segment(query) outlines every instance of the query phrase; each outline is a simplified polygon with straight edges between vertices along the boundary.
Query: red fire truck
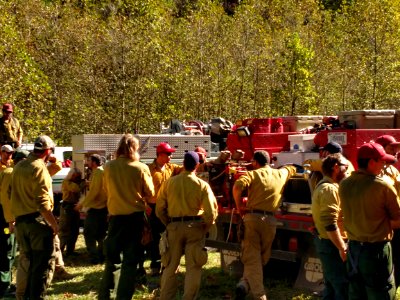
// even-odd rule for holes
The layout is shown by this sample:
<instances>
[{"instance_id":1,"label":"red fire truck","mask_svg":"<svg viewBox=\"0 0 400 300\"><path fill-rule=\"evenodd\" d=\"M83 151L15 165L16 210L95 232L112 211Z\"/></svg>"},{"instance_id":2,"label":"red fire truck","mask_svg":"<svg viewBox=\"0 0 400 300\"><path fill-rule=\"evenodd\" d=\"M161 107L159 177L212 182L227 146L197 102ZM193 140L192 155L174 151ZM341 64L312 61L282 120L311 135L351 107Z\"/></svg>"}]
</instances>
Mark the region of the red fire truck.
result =
<instances>
[{"instance_id":1,"label":"red fire truck","mask_svg":"<svg viewBox=\"0 0 400 300\"><path fill-rule=\"evenodd\" d=\"M246 162L250 161L254 151L265 150L269 152L274 166L279 167L287 163L294 163L300 165L307 159L319 159L319 147L323 147L328 141L335 141L342 145L345 156L357 167L356 156L358 148L363 144L371 141L384 134L390 134L400 141L400 111L390 110L378 111L358 111L342 112L337 116L302 116L238 120L227 138L227 147L232 154L239 149L244 152L243 161L225 164L222 168L217 166L224 171L224 179L217 177L217 186L224 186L216 190L216 194L219 204L219 215L217 223L217 231L214 235L215 240L209 239L207 245L221 249L221 257L222 267L229 272L241 273L241 265L239 259L239 252L240 248L237 237L237 228L240 218L236 211L231 191L234 181L246 171ZM287 261L296 262L300 269L292 268L288 272L298 272L296 285L318 291L323 288L323 280L321 264L315 253L312 238L313 221L311 214L311 195L308 183L307 172L298 174L289 180L284 189L281 207L275 214L278 224L277 232L272 251L272 258ZM213 171L211 167L210 176L210 184L215 186Z\"/></svg>"}]
</instances>

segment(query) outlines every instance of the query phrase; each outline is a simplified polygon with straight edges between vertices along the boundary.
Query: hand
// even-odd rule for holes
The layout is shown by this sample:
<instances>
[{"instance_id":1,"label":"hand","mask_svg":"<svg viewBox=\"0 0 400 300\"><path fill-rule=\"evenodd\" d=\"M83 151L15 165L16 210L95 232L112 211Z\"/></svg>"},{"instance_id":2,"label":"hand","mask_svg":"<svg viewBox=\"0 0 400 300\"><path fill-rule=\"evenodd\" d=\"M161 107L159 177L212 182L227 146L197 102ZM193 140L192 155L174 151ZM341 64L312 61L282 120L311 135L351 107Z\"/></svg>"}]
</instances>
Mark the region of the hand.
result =
<instances>
[{"instance_id":1,"label":"hand","mask_svg":"<svg viewBox=\"0 0 400 300\"><path fill-rule=\"evenodd\" d=\"M339 253L341 258L343 262L346 262L347 258L347 249L345 248L341 248L343 249L339 249Z\"/></svg>"},{"instance_id":2,"label":"hand","mask_svg":"<svg viewBox=\"0 0 400 300\"><path fill-rule=\"evenodd\" d=\"M53 234L56 235L58 234L59 230L58 224L56 223L54 224L52 224L51 227L53 231Z\"/></svg>"},{"instance_id":3,"label":"hand","mask_svg":"<svg viewBox=\"0 0 400 300\"><path fill-rule=\"evenodd\" d=\"M82 204L81 203L77 203L74 207L74 210L79 212L82 208Z\"/></svg>"},{"instance_id":4,"label":"hand","mask_svg":"<svg viewBox=\"0 0 400 300\"><path fill-rule=\"evenodd\" d=\"M10 233L14 233L15 223L16 222L9 222L9 231Z\"/></svg>"}]
</instances>

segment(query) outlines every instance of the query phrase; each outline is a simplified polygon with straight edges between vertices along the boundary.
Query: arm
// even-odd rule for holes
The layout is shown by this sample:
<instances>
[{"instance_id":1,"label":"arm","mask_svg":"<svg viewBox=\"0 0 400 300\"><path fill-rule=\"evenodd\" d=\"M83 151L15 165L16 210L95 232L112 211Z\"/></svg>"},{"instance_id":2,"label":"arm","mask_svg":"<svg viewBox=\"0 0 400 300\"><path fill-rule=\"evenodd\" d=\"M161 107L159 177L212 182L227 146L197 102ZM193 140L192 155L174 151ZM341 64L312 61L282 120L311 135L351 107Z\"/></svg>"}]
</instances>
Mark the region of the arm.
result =
<instances>
[{"instance_id":1,"label":"arm","mask_svg":"<svg viewBox=\"0 0 400 300\"><path fill-rule=\"evenodd\" d=\"M339 252L340 255L343 261L346 261L347 257L347 246L342 237L340 233L339 229L337 229L333 231L327 231L327 234L329 238L336 247L338 248Z\"/></svg>"},{"instance_id":2,"label":"arm","mask_svg":"<svg viewBox=\"0 0 400 300\"><path fill-rule=\"evenodd\" d=\"M161 220L164 225L168 225L168 214L167 195L167 189L166 184L167 186L168 181L162 184L160 189L158 193L158 195L156 203L156 210L155 212L157 217Z\"/></svg>"},{"instance_id":3,"label":"arm","mask_svg":"<svg viewBox=\"0 0 400 300\"><path fill-rule=\"evenodd\" d=\"M207 183L203 192L202 201L202 206L204 211L203 216L205 224L205 230L208 231L208 230L214 223L217 217L218 213L218 207L216 199L210 187Z\"/></svg>"},{"instance_id":4,"label":"arm","mask_svg":"<svg viewBox=\"0 0 400 300\"><path fill-rule=\"evenodd\" d=\"M242 192L242 187L238 184L235 183L232 191L233 197L235 201L236 207L240 215L243 216L242 204L242 196L241 198Z\"/></svg>"}]
</instances>

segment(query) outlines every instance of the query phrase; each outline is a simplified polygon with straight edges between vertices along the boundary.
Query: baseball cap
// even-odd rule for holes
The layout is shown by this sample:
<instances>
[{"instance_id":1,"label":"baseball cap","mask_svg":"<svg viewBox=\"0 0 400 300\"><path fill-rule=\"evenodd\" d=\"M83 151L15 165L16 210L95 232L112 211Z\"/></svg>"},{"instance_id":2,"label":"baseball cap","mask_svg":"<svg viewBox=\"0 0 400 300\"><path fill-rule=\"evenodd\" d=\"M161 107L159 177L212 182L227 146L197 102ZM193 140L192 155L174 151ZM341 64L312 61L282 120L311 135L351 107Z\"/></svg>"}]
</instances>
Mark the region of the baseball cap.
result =
<instances>
[{"instance_id":1,"label":"baseball cap","mask_svg":"<svg viewBox=\"0 0 400 300\"><path fill-rule=\"evenodd\" d=\"M23 159L28 157L29 155L29 151L25 150L18 150L15 152L14 159Z\"/></svg>"},{"instance_id":2,"label":"baseball cap","mask_svg":"<svg viewBox=\"0 0 400 300\"><path fill-rule=\"evenodd\" d=\"M172 153L176 151L175 149L171 147L168 143L163 142L159 144L156 149L156 153Z\"/></svg>"},{"instance_id":3,"label":"baseball cap","mask_svg":"<svg viewBox=\"0 0 400 300\"><path fill-rule=\"evenodd\" d=\"M36 139L34 145L34 149L38 150L42 150L51 149L55 147L55 145L51 138L50 137L46 135L42 135Z\"/></svg>"},{"instance_id":4,"label":"baseball cap","mask_svg":"<svg viewBox=\"0 0 400 300\"><path fill-rule=\"evenodd\" d=\"M199 157L198 153L197 153L193 151L188 151L184 156L184 166L194 167L195 165L199 163Z\"/></svg>"},{"instance_id":5,"label":"baseball cap","mask_svg":"<svg viewBox=\"0 0 400 300\"><path fill-rule=\"evenodd\" d=\"M381 145L385 148L388 145L400 145L400 142L397 142L396 140L393 136L389 135L381 135L383 136L379 136L375 141L375 143L377 143Z\"/></svg>"},{"instance_id":6,"label":"baseball cap","mask_svg":"<svg viewBox=\"0 0 400 300\"><path fill-rule=\"evenodd\" d=\"M3 104L3 106L2 110L4 111L8 111L13 112L13 108L12 104L8 103L4 103L6 104Z\"/></svg>"},{"instance_id":7,"label":"baseball cap","mask_svg":"<svg viewBox=\"0 0 400 300\"><path fill-rule=\"evenodd\" d=\"M320 148L320 150L323 150L329 152L331 154L338 153L342 153L343 149L342 149L341 145L335 142L328 142L325 146Z\"/></svg>"},{"instance_id":8,"label":"baseball cap","mask_svg":"<svg viewBox=\"0 0 400 300\"><path fill-rule=\"evenodd\" d=\"M396 162L396 158L393 156L386 153L382 145L381 145L377 143L370 142L372 143L367 143L361 146L358 151L358 156L357 154L358 159L372 159L376 160L380 159L385 161L389 163L393 163Z\"/></svg>"},{"instance_id":9,"label":"baseball cap","mask_svg":"<svg viewBox=\"0 0 400 300\"><path fill-rule=\"evenodd\" d=\"M4 145L1 147L1 151L3 152L7 152L9 153L14 152L14 148L13 150L12 146L8 145Z\"/></svg>"}]
</instances>

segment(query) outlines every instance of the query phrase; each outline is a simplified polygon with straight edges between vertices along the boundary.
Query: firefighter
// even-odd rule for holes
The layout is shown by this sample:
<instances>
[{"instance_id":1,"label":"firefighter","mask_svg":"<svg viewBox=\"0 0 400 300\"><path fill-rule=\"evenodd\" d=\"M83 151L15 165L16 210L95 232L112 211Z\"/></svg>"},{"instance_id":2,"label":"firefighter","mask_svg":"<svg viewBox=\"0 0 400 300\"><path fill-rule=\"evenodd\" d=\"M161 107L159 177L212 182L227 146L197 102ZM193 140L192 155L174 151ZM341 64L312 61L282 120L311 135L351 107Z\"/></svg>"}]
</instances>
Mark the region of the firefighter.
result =
<instances>
[{"instance_id":1,"label":"firefighter","mask_svg":"<svg viewBox=\"0 0 400 300\"><path fill-rule=\"evenodd\" d=\"M318 234L314 240L317 252L321 260L325 282L325 288L323 294L323 299L329 299L346 300L348 292L348 284L345 264L347 251L346 234L343 228L343 217L340 208L340 199L338 194L339 182L346 177L346 172L348 167L347 162L341 154L337 153L328 155L323 161L322 165L323 179L317 185L312 196L312 215Z\"/></svg>"},{"instance_id":2,"label":"firefighter","mask_svg":"<svg viewBox=\"0 0 400 300\"><path fill-rule=\"evenodd\" d=\"M19 122L16 118L13 117L13 105L9 103L4 103L2 109L3 115L0 119L0 144L3 145L7 144L12 146L13 148L17 148L21 145L22 141L23 132Z\"/></svg>"},{"instance_id":3,"label":"firefighter","mask_svg":"<svg viewBox=\"0 0 400 300\"><path fill-rule=\"evenodd\" d=\"M15 292L15 286L11 285L12 278L11 273L16 251L16 247L14 231L14 218L11 212L9 195L8 194L8 190L11 180L13 168L13 164L6 163L1 165L0 172L0 225L1 223L0 233L0 300L4 297L6 293ZM13 153L11 145L3 145L2 150L7 147L11 148L11 154ZM10 161L11 159L11 155L5 160ZM3 158L6 155L2 155Z\"/></svg>"},{"instance_id":4,"label":"firefighter","mask_svg":"<svg viewBox=\"0 0 400 300\"><path fill-rule=\"evenodd\" d=\"M63 200L61 206L59 222L60 228L59 236L61 244L60 246L63 253L65 249L66 256L76 255L75 248L76 243L79 233L80 213L75 208L79 201L81 194L82 193L86 183L82 180L82 172L77 168L71 168L71 169L63 181L62 186Z\"/></svg>"},{"instance_id":5,"label":"firefighter","mask_svg":"<svg viewBox=\"0 0 400 300\"><path fill-rule=\"evenodd\" d=\"M398 169L392 164L386 164L381 175L386 180L396 188L398 195L400 195L400 173ZM375 140L375 142L383 146L386 152L387 153L396 157L398 152L400 148L400 142L397 142L393 136L387 135L382 135ZM394 255L393 258L394 269L396 288L400 285L400 255ZM393 253L400 253L400 229L395 229L394 232L393 238L391 242Z\"/></svg>"},{"instance_id":6,"label":"firefighter","mask_svg":"<svg viewBox=\"0 0 400 300\"><path fill-rule=\"evenodd\" d=\"M394 156L387 154L382 146L377 143L366 143L359 148L357 155L358 170L340 183L339 188L339 193L344 220L344 225L349 241L348 245L347 266L349 281L349 299L395 299L396 288L393 273L391 241L393 234L392 228L400 227L400 200L394 187L380 177L382 171L386 163L393 163L395 160Z\"/></svg>"},{"instance_id":7,"label":"firefighter","mask_svg":"<svg viewBox=\"0 0 400 300\"><path fill-rule=\"evenodd\" d=\"M110 299L110 289L116 290L116 299L131 299L135 290L135 286L137 277L137 266L142 255L142 249L141 242L144 225L145 200L154 196L154 188L150 172L148 166L140 162L138 153L139 141L131 134L124 134L120 141L116 153L116 159L110 161L104 165L104 171L103 184L107 198L107 207L110 215L109 220L108 233L104 242L105 267L98 297L100 300L105 299ZM119 278L113 277L119 272Z\"/></svg>"},{"instance_id":8,"label":"firefighter","mask_svg":"<svg viewBox=\"0 0 400 300\"><path fill-rule=\"evenodd\" d=\"M167 143L161 142L156 149L156 158L149 166L150 171L153 181L155 191L155 195L148 200L148 205L150 209L149 222L150 223L153 237L153 241L148 245L151 258L150 269L151 267L151 276L160 276L161 264L159 250L159 243L161 234L165 229L165 225L156 217L155 211L157 196L159 190L162 184L171 177L178 174L182 171L182 166L177 165L170 162L172 155L176 150Z\"/></svg>"},{"instance_id":9,"label":"firefighter","mask_svg":"<svg viewBox=\"0 0 400 300\"><path fill-rule=\"evenodd\" d=\"M48 283L47 278L50 270L54 264L54 235L58 233L58 224L52 212L54 204L51 185L52 181L46 166L46 163L54 148L54 144L50 137L44 135L36 139L33 152L29 155L27 159L17 164L14 168L12 176L11 193L11 210L16 219L17 239L19 243L19 247L24 251L30 262L28 272L27 287L25 293L25 297L31 299L44 299Z\"/></svg>"},{"instance_id":10,"label":"firefighter","mask_svg":"<svg viewBox=\"0 0 400 300\"><path fill-rule=\"evenodd\" d=\"M324 146L320 148L320 159L312 159L304 161L303 165L309 164L309 170L313 172L310 177L309 182L311 193L313 192L317 184L323 177L322 170L321 165L322 167L322 159L326 157L326 156L330 154L341 153L342 155L343 151L341 145L335 142L329 142ZM345 158L343 158L347 161L346 163L348 166L347 173L348 177L355 169L351 162Z\"/></svg>"},{"instance_id":11,"label":"firefighter","mask_svg":"<svg viewBox=\"0 0 400 300\"><path fill-rule=\"evenodd\" d=\"M196 299L200 286L202 266L207 262L207 253L204 247L205 243L205 237L208 230L214 222L217 216L217 205L215 197L208 183L198 178L195 174L196 169L199 164L199 157L197 153L190 151L184 155L184 171L178 175L170 178L161 187L158 197L156 207L156 214L166 226L166 231L168 248L162 255L162 261L165 268L162 274L161 281L161 289L160 300L166 300L175 299L177 287L176 277L182 254L185 254L186 273L183 299L187 300L192 299Z\"/></svg>"},{"instance_id":12,"label":"firefighter","mask_svg":"<svg viewBox=\"0 0 400 300\"><path fill-rule=\"evenodd\" d=\"M92 170L90 181L89 189L86 195L78 204L75 208L78 211L84 207L88 209L84 224L84 236L87 250L89 254L91 264L97 264L104 261L103 250L103 244L107 229L107 217L108 213L106 203L107 205L107 199L103 189L103 174L102 161L100 155L96 154L92 154L88 159L87 164L88 164L88 168Z\"/></svg>"},{"instance_id":13,"label":"firefighter","mask_svg":"<svg viewBox=\"0 0 400 300\"><path fill-rule=\"evenodd\" d=\"M13 167L14 165L12 158L14 151L14 149L9 145L4 145L2 146L1 147L1 154L0 167L0 171L5 169L9 167Z\"/></svg>"},{"instance_id":14,"label":"firefighter","mask_svg":"<svg viewBox=\"0 0 400 300\"><path fill-rule=\"evenodd\" d=\"M249 291L255 299L267 299L263 283L263 267L269 260L271 253L271 248L276 232L276 220L273 215L275 211L279 208L283 187L290 177L296 173L296 168L293 166L285 166L279 169L274 169L269 166L269 154L265 151L256 151L253 156L252 163L254 170L248 172L237 179L233 187L233 196L238 210L243 217L244 225L244 237L241 246L241 260L244 266L243 276L236 288L236 293L237 299L243 299ZM242 207L241 195L244 190L248 190L248 200L245 207Z\"/></svg>"}]
</instances>

